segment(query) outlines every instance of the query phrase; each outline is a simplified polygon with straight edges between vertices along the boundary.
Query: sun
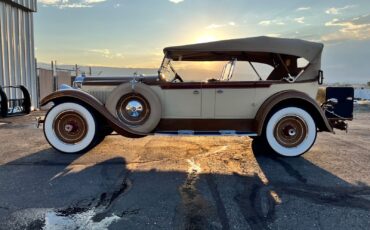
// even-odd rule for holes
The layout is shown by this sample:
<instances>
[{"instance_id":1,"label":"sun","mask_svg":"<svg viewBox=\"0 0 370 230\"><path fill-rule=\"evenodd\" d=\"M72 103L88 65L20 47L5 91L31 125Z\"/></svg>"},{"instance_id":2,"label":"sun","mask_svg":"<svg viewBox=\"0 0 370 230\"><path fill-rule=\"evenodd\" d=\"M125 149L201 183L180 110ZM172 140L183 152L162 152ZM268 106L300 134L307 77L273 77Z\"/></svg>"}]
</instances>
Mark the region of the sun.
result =
<instances>
[{"instance_id":1,"label":"sun","mask_svg":"<svg viewBox=\"0 0 370 230\"><path fill-rule=\"evenodd\" d=\"M211 35L203 35L199 37L196 39L197 44L198 43L204 43L214 41L218 40L217 39L215 36Z\"/></svg>"}]
</instances>

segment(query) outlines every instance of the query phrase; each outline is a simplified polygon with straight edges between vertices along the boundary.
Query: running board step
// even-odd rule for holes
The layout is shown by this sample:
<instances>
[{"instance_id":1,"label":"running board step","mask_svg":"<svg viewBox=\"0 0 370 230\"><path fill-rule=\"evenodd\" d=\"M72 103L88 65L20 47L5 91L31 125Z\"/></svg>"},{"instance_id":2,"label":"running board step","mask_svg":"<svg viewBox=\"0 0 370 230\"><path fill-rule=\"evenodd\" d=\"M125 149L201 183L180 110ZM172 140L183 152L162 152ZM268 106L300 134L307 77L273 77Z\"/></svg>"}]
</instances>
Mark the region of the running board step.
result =
<instances>
[{"instance_id":1,"label":"running board step","mask_svg":"<svg viewBox=\"0 0 370 230\"><path fill-rule=\"evenodd\" d=\"M183 130L179 130L177 131L162 131L156 132L153 134L158 135L166 135L171 136L175 135L186 136L257 136L257 133L251 132L247 132L231 130L208 131L203 131Z\"/></svg>"}]
</instances>

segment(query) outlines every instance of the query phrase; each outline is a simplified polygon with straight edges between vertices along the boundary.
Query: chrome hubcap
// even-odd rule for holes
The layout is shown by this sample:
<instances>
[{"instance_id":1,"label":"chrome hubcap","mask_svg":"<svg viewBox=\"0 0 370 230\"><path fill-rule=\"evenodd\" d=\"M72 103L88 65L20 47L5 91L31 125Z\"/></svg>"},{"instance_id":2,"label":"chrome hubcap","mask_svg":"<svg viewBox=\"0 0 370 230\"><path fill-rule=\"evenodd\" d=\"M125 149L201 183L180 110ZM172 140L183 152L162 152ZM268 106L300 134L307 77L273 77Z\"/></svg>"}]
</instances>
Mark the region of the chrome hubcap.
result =
<instances>
[{"instance_id":1,"label":"chrome hubcap","mask_svg":"<svg viewBox=\"0 0 370 230\"><path fill-rule=\"evenodd\" d=\"M283 128L283 131L284 135L289 136L287 137L292 137L296 135L297 133L296 127L295 129L292 125L287 125L287 126Z\"/></svg>"},{"instance_id":2,"label":"chrome hubcap","mask_svg":"<svg viewBox=\"0 0 370 230\"><path fill-rule=\"evenodd\" d=\"M122 96L122 98L118 101L116 109L117 109L117 115L119 119L127 125L131 126L135 126L143 124L148 118L150 114L150 107L148 102L144 97L139 94L137 94L131 93L133 94L129 94Z\"/></svg>"},{"instance_id":3,"label":"chrome hubcap","mask_svg":"<svg viewBox=\"0 0 370 230\"><path fill-rule=\"evenodd\" d=\"M125 109L127 114L130 116L134 118L139 118L142 113L144 109L143 110L143 106L139 101L135 100L132 100L128 102Z\"/></svg>"},{"instance_id":4,"label":"chrome hubcap","mask_svg":"<svg viewBox=\"0 0 370 230\"><path fill-rule=\"evenodd\" d=\"M68 132L72 132L73 128L73 125L72 124L69 124L65 125L65 131Z\"/></svg>"},{"instance_id":5,"label":"chrome hubcap","mask_svg":"<svg viewBox=\"0 0 370 230\"><path fill-rule=\"evenodd\" d=\"M288 132L289 136L293 136L296 135L296 130L294 129L290 129Z\"/></svg>"}]
</instances>

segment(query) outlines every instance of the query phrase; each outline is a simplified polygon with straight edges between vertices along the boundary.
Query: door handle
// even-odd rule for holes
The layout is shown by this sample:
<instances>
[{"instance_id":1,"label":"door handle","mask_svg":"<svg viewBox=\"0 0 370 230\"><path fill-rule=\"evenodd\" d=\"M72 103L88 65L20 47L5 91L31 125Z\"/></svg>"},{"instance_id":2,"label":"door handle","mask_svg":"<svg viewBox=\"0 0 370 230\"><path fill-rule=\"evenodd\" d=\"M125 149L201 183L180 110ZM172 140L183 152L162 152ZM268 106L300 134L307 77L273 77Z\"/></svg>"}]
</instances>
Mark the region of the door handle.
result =
<instances>
[{"instance_id":1,"label":"door handle","mask_svg":"<svg viewBox=\"0 0 370 230\"><path fill-rule=\"evenodd\" d=\"M223 92L223 90L217 90L218 95L219 94L222 94Z\"/></svg>"},{"instance_id":2,"label":"door handle","mask_svg":"<svg viewBox=\"0 0 370 230\"><path fill-rule=\"evenodd\" d=\"M198 90L195 90L194 89L193 94L198 95L199 93L199 91Z\"/></svg>"}]
</instances>

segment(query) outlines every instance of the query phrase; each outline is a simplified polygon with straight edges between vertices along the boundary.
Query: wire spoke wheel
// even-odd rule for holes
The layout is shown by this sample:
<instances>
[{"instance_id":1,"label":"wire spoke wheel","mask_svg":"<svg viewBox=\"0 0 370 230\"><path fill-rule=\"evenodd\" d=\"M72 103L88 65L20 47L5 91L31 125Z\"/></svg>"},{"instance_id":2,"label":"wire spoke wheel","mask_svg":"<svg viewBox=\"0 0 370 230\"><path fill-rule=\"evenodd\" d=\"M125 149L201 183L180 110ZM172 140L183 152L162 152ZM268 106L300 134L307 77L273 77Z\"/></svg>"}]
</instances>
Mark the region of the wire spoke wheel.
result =
<instances>
[{"instance_id":1,"label":"wire spoke wheel","mask_svg":"<svg viewBox=\"0 0 370 230\"><path fill-rule=\"evenodd\" d=\"M57 116L54 121L53 126L54 131L57 137L62 141L69 144L74 144L79 142L85 137L87 133L88 127L86 120L78 113L74 111L64 111Z\"/></svg>"},{"instance_id":2,"label":"wire spoke wheel","mask_svg":"<svg viewBox=\"0 0 370 230\"><path fill-rule=\"evenodd\" d=\"M292 157L298 156L306 152L311 148L314 143L316 139L317 133L316 126L315 122L312 117L308 112L303 109L296 107L287 107L279 110L274 113L269 119L266 126L265 135L267 142L273 151L279 155L283 156Z\"/></svg>"},{"instance_id":3,"label":"wire spoke wheel","mask_svg":"<svg viewBox=\"0 0 370 230\"><path fill-rule=\"evenodd\" d=\"M276 125L274 131L274 135L278 143L286 147L293 147L297 146L303 142L307 135L307 131L308 131L307 125L303 119L299 117L295 116L289 116L282 118Z\"/></svg>"},{"instance_id":4,"label":"wire spoke wheel","mask_svg":"<svg viewBox=\"0 0 370 230\"><path fill-rule=\"evenodd\" d=\"M94 147L98 142L98 138L100 134L98 131L99 127L92 112L83 106L79 104L71 102L66 102L56 105L50 109L46 115L44 125L44 135L51 146L57 150L64 153L83 153Z\"/></svg>"}]
</instances>

